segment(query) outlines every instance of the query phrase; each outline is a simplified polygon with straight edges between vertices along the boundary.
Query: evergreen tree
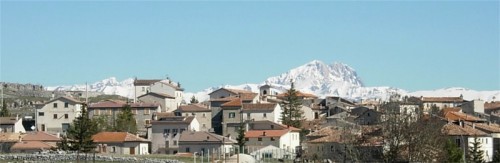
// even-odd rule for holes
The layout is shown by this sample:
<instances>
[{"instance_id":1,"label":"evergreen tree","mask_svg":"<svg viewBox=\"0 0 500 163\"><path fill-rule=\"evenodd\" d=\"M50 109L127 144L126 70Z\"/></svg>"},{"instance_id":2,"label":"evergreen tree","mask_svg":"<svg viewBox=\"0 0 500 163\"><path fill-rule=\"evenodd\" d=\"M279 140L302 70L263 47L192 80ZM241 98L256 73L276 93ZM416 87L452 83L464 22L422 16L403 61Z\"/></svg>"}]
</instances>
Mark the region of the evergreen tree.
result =
<instances>
[{"instance_id":1,"label":"evergreen tree","mask_svg":"<svg viewBox=\"0 0 500 163\"><path fill-rule=\"evenodd\" d=\"M303 115L302 111L300 110L301 106L301 102L297 94L298 91L295 90L293 81L291 81L291 87L287 92L285 96L284 101L281 103L283 111L281 115L281 119L283 124L285 125L292 126L297 128L301 128L302 125Z\"/></svg>"},{"instance_id":2,"label":"evergreen tree","mask_svg":"<svg viewBox=\"0 0 500 163\"><path fill-rule=\"evenodd\" d=\"M497 163L500 162L500 150L496 150L494 154L493 161L493 162Z\"/></svg>"},{"instance_id":3,"label":"evergreen tree","mask_svg":"<svg viewBox=\"0 0 500 163\"><path fill-rule=\"evenodd\" d=\"M486 162L483 159L484 151L480 150L481 146L481 142L479 142L477 137L475 137L474 140L474 142L472 142L472 147L469 147L469 153L468 157L469 162L477 163L481 163Z\"/></svg>"},{"instance_id":4,"label":"evergreen tree","mask_svg":"<svg viewBox=\"0 0 500 163\"><path fill-rule=\"evenodd\" d=\"M97 132L108 131L114 131L112 126L109 120L109 117L105 115L100 115L102 116L99 116L92 118L92 121L96 124L97 128Z\"/></svg>"},{"instance_id":5,"label":"evergreen tree","mask_svg":"<svg viewBox=\"0 0 500 163\"><path fill-rule=\"evenodd\" d=\"M97 128L96 124L89 118L86 107L86 104L83 104L82 108L81 115L75 119L68 129L66 134L67 141L68 142L63 145L59 146L63 148L68 147L70 150L77 151L78 157L77 155L77 160L79 160L79 153L82 152L86 153L91 151L96 147L93 143L92 136L97 133L96 127Z\"/></svg>"},{"instance_id":6,"label":"evergreen tree","mask_svg":"<svg viewBox=\"0 0 500 163\"><path fill-rule=\"evenodd\" d=\"M239 127L237 140L237 144L238 144L240 151L239 149L239 153L244 153L244 147L246 142L245 137L245 130L246 132L245 124L243 123L241 123Z\"/></svg>"},{"instance_id":7,"label":"evergreen tree","mask_svg":"<svg viewBox=\"0 0 500 163\"><path fill-rule=\"evenodd\" d=\"M138 133L137 132L137 126L136 121L132 112L130 105L126 104L122 109L122 112L119 113L117 117L115 129L115 131L120 132L126 132L134 134Z\"/></svg>"},{"instance_id":8,"label":"evergreen tree","mask_svg":"<svg viewBox=\"0 0 500 163\"><path fill-rule=\"evenodd\" d=\"M453 163L462 162L463 162L463 153L460 148L456 147L458 146L450 140L448 140L445 145L445 149L447 154L447 162Z\"/></svg>"},{"instance_id":9,"label":"evergreen tree","mask_svg":"<svg viewBox=\"0 0 500 163\"><path fill-rule=\"evenodd\" d=\"M62 135L61 138L61 142L59 142L56 144L58 149L65 151L71 150L69 142L66 135Z\"/></svg>"},{"instance_id":10,"label":"evergreen tree","mask_svg":"<svg viewBox=\"0 0 500 163\"><path fill-rule=\"evenodd\" d=\"M194 97L196 96L193 95L190 101L191 104L195 104L200 102Z\"/></svg>"},{"instance_id":11,"label":"evergreen tree","mask_svg":"<svg viewBox=\"0 0 500 163\"><path fill-rule=\"evenodd\" d=\"M9 117L10 115L10 113L8 109L7 110L7 105L5 101L6 100L3 100L2 105L2 107L0 111L0 117Z\"/></svg>"}]
</instances>

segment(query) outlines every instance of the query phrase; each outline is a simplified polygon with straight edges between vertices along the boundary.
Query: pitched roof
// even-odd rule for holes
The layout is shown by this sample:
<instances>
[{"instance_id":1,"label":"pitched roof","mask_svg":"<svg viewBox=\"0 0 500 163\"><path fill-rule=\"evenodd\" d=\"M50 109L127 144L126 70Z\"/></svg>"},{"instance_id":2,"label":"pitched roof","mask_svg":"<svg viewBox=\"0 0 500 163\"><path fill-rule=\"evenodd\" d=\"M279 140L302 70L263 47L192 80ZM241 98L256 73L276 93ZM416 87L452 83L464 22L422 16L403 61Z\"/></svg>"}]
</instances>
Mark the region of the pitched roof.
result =
<instances>
[{"instance_id":1,"label":"pitched roof","mask_svg":"<svg viewBox=\"0 0 500 163\"><path fill-rule=\"evenodd\" d=\"M214 91L210 93L209 94L209 95L220 90L225 90L234 95L231 95L235 97L239 97L244 101L250 101L254 99L259 94L249 91L245 90L233 89L225 88L221 88L219 89ZM224 98L220 98L222 99L212 99L209 101L221 100L223 100L230 101Z\"/></svg>"},{"instance_id":2,"label":"pitched roof","mask_svg":"<svg viewBox=\"0 0 500 163\"><path fill-rule=\"evenodd\" d=\"M212 110L208 109L208 106L200 104L191 104L189 105L185 105L179 106L179 109L178 107L177 112L209 112Z\"/></svg>"},{"instance_id":3,"label":"pitched roof","mask_svg":"<svg viewBox=\"0 0 500 163\"><path fill-rule=\"evenodd\" d=\"M242 100L239 98L235 99L234 99L221 105L223 107L241 107L242 105Z\"/></svg>"},{"instance_id":4,"label":"pitched roof","mask_svg":"<svg viewBox=\"0 0 500 163\"><path fill-rule=\"evenodd\" d=\"M56 98L44 103L45 104L46 104L59 100L64 100L69 101L73 103L75 103L82 104L83 102L67 96L62 96L57 98Z\"/></svg>"},{"instance_id":5,"label":"pitched roof","mask_svg":"<svg viewBox=\"0 0 500 163\"><path fill-rule=\"evenodd\" d=\"M159 79L153 79L145 80L139 79L135 79L134 82L134 86L148 86L159 81L162 81Z\"/></svg>"},{"instance_id":6,"label":"pitched roof","mask_svg":"<svg viewBox=\"0 0 500 163\"><path fill-rule=\"evenodd\" d=\"M210 101L215 101L213 102L217 101L222 102L230 101L236 99L240 99L238 97L230 96L228 97L220 98L210 99Z\"/></svg>"},{"instance_id":7,"label":"pitched roof","mask_svg":"<svg viewBox=\"0 0 500 163\"><path fill-rule=\"evenodd\" d=\"M133 142L144 142L148 140L146 140L137 136L127 132L101 132L92 136L93 141L96 143L114 143Z\"/></svg>"},{"instance_id":8,"label":"pitched roof","mask_svg":"<svg viewBox=\"0 0 500 163\"><path fill-rule=\"evenodd\" d=\"M485 119L483 119L470 115L464 113L458 112L457 112L450 111L445 114L445 119L453 121L457 121L461 120L468 121L485 121Z\"/></svg>"},{"instance_id":9,"label":"pitched roof","mask_svg":"<svg viewBox=\"0 0 500 163\"><path fill-rule=\"evenodd\" d=\"M486 102L484 105L484 109L488 110L495 109L500 109L500 101L497 101L493 102L489 102L491 103Z\"/></svg>"},{"instance_id":10,"label":"pitched roof","mask_svg":"<svg viewBox=\"0 0 500 163\"><path fill-rule=\"evenodd\" d=\"M323 137L308 141L308 143L318 143L335 142L341 142L343 141L341 137L342 136L341 132L335 132L330 135L325 136Z\"/></svg>"},{"instance_id":11,"label":"pitched roof","mask_svg":"<svg viewBox=\"0 0 500 163\"><path fill-rule=\"evenodd\" d=\"M46 143L39 141L21 141L23 142L18 142L14 144L11 148L11 150L30 150L34 149L47 150L52 148L56 146L53 146Z\"/></svg>"},{"instance_id":12,"label":"pitched roof","mask_svg":"<svg viewBox=\"0 0 500 163\"><path fill-rule=\"evenodd\" d=\"M153 96L161 98L167 98L174 99L176 98L167 94L153 92L149 92L149 93L139 96L136 98L141 98L147 96Z\"/></svg>"},{"instance_id":13,"label":"pitched roof","mask_svg":"<svg viewBox=\"0 0 500 163\"><path fill-rule=\"evenodd\" d=\"M38 141L51 142L55 142L60 141L62 140L58 137L57 136L46 133L46 132L39 131L37 132L31 132L26 134L22 139L24 141Z\"/></svg>"},{"instance_id":14,"label":"pitched roof","mask_svg":"<svg viewBox=\"0 0 500 163\"><path fill-rule=\"evenodd\" d=\"M196 118L193 116L189 116L185 117L179 116L176 116L172 117L168 117L158 118L158 120L151 121L151 124L189 124Z\"/></svg>"},{"instance_id":15,"label":"pitched roof","mask_svg":"<svg viewBox=\"0 0 500 163\"><path fill-rule=\"evenodd\" d=\"M469 123L465 123L470 126L474 125L476 129L478 129L487 133L500 133L500 126L499 124L495 124L491 123L490 124L486 123L473 123L475 124Z\"/></svg>"},{"instance_id":16,"label":"pitched roof","mask_svg":"<svg viewBox=\"0 0 500 163\"><path fill-rule=\"evenodd\" d=\"M273 111L275 109L278 104L272 103L260 103L258 104L242 104L243 111Z\"/></svg>"},{"instance_id":17,"label":"pitched roof","mask_svg":"<svg viewBox=\"0 0 500 163\"><path fill-rule=\"evenodd\" d=\"M18 119L15 117L0 117L0 125L14 125L17 121L18 123Z\"/></svg>"},{"instance_id":18,"label":"pitched roof","mask_svg":"<svg viewBox=\"0 0 500 163\"><path fill-rule=\"evenodd\" d=\"M185 90L177 85L175 85L169 82L171 81L167 80L160 80L162 81L158 81L161 82L163 84L167 85L173 88L178 91L182 91Z\"/></svg>"},{"instance_id":19,"label":"pitched roof","mask_svg":"<svg viewBox=\"0 0 500 163\"><path fill-rule=\"evenodd\" d=\"M158 120L159 119L169 117L173 117L176 115L172 112L156 112L154 113Z\"/></svg>"},{"instance_id":20,"label":"pitched roof","mask_svg":"<svg viewBox=\"0 0 500 163\"><path fill-rule=\"evenodd\" d=\"M223 136L212 133L211 133L204 131L192 132L194 131L188 131L182 133L179 139L179 143L182 142L221 142L224 140L225 143L238 143L234 140L230 139L226 137L224 138Z\"/></svg>"},{"instance_id":21,"label":"pitched roof","mask_svg":"<svg viewBox=\"0 0 500 163\"><path fill-rule=\"evenodd\" d=\"M288 130L250 130L246 132L245 133L245 138L251 138L274 137L280 137L284 135L290 131Z\"/></svg>"},{"instance_id":22,"label":"pitched roof","mask_svg":"<svg viewBox=\"0 0 500 163\"><path fill-rule=\"evenodd\" d=\"M443 116L444 115L445 115L449 112L460 112L461 110L461 108L459 107L447 107L449 108L445 108L441 110Z\"/></svg>"},{"instance_id":23,"label":"pitched roof","mask_svg":"<svg viewBox=\"0 0 500 163\"><path fill-rule=\"evenodd\" d=\"M448 103L463 102L464 100L460 97L423 97L422 100L422 102L433 102Z\"/></svg>"},{"instance_id":24,"label":"pitched roof","mask_svg":"<svg viewBox=\"0 0 500 163\"><path fill-rule=\"evenodd\" d=\"M305 136L310 137L318 137L332 135L337 132L339 131L337 130L332 126L328 126L328 127L321 128L321 129L310 133L307 135Z\"/></svg>"},{"instance_id":25,"label":"pitched roof","mask_svg":"<svg viewBox=\"0 0 500 163\"><path fill-rule=\"evenodd\" d=\"M452 136L457 136L461 135L468 136L484 136L488 134L484 132L474 128L468 125L463 125L463 128L462 126L451 123L447 123L449 124L444 125L441 131L446 134Z\"/></svg>"}]
</instances>

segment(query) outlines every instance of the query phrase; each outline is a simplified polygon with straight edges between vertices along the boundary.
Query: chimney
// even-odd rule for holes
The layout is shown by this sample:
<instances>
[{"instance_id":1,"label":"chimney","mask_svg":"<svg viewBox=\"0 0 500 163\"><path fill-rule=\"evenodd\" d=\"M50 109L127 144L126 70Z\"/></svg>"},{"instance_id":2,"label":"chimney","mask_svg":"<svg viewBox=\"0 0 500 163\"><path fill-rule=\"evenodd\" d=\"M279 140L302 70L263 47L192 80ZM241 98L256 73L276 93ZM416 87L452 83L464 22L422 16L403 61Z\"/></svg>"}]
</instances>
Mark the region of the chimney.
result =
<instances>
[{"instance_id":1,"label":"chimney","mask_svg":"<svg viewBox=\"0 0 500 163\"><path fill-rule=\"evenodd\" d=\"M459 123L460 127L464 127L464 124L462 120L459 120Z\"/></svg>"},{"instance_id":2,"label":"chimney","mask_svg":"<svg viewBox=\"0 0 500 163\"><path fill-rule=\"evenodd\" d=\"M266 132L264 130L263 132L263 136L266 136Z\"/></svg>"},{"instance_id":3,"label":"chimney","mask_svg":"<svg viewBox=\"0 0 500 163\"><path fill-rule=\"evenodd\" d=\"M58 139L59 138L61 137L59 131L56 135Z\"/></svg>"},{"instance_id":4,"label":"chimney","mask_svg":"<svg viewBox=\"0 0 500 163\"><path fill-rule=\"evenodd\" d=\"M472 128L475 129L475 124L476 123L472 122Z\"/></svg>"},{"instance_id":5,"label":"chimney","mask_svg":"<svg viewBox=\"0 0 500 163\"><path fill-rule=\"evenodd\" d=\"M22 142L22 138L20 134L18 137L18 142Z\"/></svg>"}]
</instances>

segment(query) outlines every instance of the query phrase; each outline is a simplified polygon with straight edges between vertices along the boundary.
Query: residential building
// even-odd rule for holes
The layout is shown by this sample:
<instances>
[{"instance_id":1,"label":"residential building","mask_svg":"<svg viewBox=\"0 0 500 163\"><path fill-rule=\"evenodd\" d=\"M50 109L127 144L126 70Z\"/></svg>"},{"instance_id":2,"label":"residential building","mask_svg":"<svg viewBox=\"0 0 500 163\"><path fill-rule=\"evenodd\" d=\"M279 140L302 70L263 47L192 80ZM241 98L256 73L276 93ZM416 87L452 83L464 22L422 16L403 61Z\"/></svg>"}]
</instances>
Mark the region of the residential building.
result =
<instances>
[{"instance_id":1,"label":"residential building","mask_svg":"<svg viewBox=\"0 0 500 163\"><path fill-rule=\"evenodd\" d=\"M282 91L275 86L274 86L270 84L265 84L259 87L259 91L260 97L262 101L267 101L267 99L276 99L278 94L282 93Z\"/></svg>"},{"instance_id":2,"label":"residential building","mask_svg":"<svg viewBox=\"0 0 500 163\"><path fill-rule=\"evenodd\" d=\"M484 152L483 159L487 162L493 161L493 151L494 153L493 146L494 142L491 135L476 128L476 123L466 123L462 121L459 121L458 124L450 123L444 125L442 129L443 133L447 134L451 140L457 144L462 150L468 150L472 147L474 142L476 141L480 142L480 150ZM466 157L470 153L466 152Z\"/></svg>"},{"instance_id":3,"label":"residential building","mask_svg":"<svg viewBox=\"0 0 500 163\"><path fill-rule=\"evenodd\" d=\"M470 115L483 114L485 113L485 107L484 109L485 103L485 102L481 100L473 100L471 101L463 102L461 106L459 107L461 108L463 113L470 114Z\"/></svg>"},{"instance_id":4,"label":"residential building","mask_svg":"<svg viewBox=\"0 0 500 163\"><path fill-rule=\"evenodd\" d=\"M151 85L154 83L161 81L160 79L150 79L146 80L144 79L139 79L135 78L134 83L134 102L137 102L139 96L145 95L146 94L150 92L151 92Z\"/></svg>"},{"instance_id":5,"label":"residential building","mask_svg":"<svg viewBox=\"0 0 500 163\"><path fill-rule=\"evenodd\" d=\"M201 104L191 104L189 105L182 105L175 111L174 111L177 116L194 116L200 124L200 131L210 131L212 128L212 121L211 123L212 117L212 112L209 108L208 106Z\"/></svg>"},{"instance_id":6,"label":"residential building","mask_svg":"<svg viewBox=\"0 0 500 163\"><path fill-rule=\"evenodd\" d=\"M183 117L175 116L169 117L163 117L158 119L151 122L151 133L147 135L151 135L152 149L152 154L176 154L179 150L179 146L178 142L181 135L183 133L186 131L200 131L200 124L194 116Z\"/></svg>"},{"instance_id":7,"label":"residential building","mask_svg":"<svg viewBox=\"0 0 500 163\"><path fill-rule=\"evenodd\" d=\"M243 123L244 121L243 122L242 109L241 111L242 104L241 99L238 98L226 103L225 103L221 105L223 115L222 120L222 126L223 128L222 135L228 137L232 138L236 138L239 134L238 135L238 130Z\"/></svg>"},{"instance_id":8,"label":"residential building","mask_svg":"<svg viewBox=\"0 0 500 163\"><path fill-rule=\"evenodd\" d=\"M11 133L0 133L0 152L5 153L9 153L10 151L10 149L15 143L20 142L23 134L21 133L15 133L9 132Z\"/></svg>"},{"instance_id":9,"label":"residential building","mask_svg":"<svg viewBox=\"0 0 500 163\"><path fill-rule=\"evenodd\" d=\"M210 98L209 103L210 101L210 108L212 111L212 128L214 128L214 132L217 134L223 135L224 134L223 129L223 112L221 106L221 105L229 102L236 99L241 99L241 103L256 103L258 100L258 95L259 94L244 90L231 89L225 88L221 88L219 89L214 91L209 94Z\"/></svg>"},{"instance_id":10,"label":"residential building","mask_svg":"<svg viewBox=\"0 0 500 163\"><path fill-rule=\"evenodd\" d=\"M291 127L286 127L282 125L272 122L269 124L270 121L262 121L258 123L249 124L249 129L245 133L246 144L245 145L249 148L256 147L260 147L270 145L277 147L283 150L287 158L292 158L295 153L295 149L300 145L300 129L295 128L290 126ZM268 122L268 126L267 124L262 122Z\"/></svg>"},{"instance_id":11,"label":"residential building","mask_svg":"<svg viewBox=\"0 0 500 163\"><path fill-rule=\"evenodd\" d=\"M180 83L175 83L171 80L167 78L166 80L160 80L156 79L150 80L143 80L135 79L134 83L135 91L135 101L137 101L140 96L147 94L151 92L157 93L160 94L165 94L175 98L175 108L171 108L170 112L171 111L175 110L182 102L183 104L183 93L184 89L182 88L181 87ZM167 109L166 107L165 110Z\"/></svg>"},{"instance_id":12,"label":"residential building","mask_svg":"<svg viewBox=\"0 0 500 163\"><path fill-rule=\"evenodd\" d=\"M256 121L268 120L277 123L281 123L281 116L282 110L280 105L275 103L253 103L251 104L247 103L243 103L241 107L241 111L243 115L243 121L247 121L251 120Z\"/></svg>"},{"instance_id":13,"label":"residential building","mask_svg":"<svg viewBox=\"0 0 500 163\"><path fill-rule=\"evenodd\" d=\"M15 117L0 117L0 132L21 133L25 133L26 131L22 123L22 119L17 116Z\"/></svg>"},{"instance_id":14,"label":"residential building","mask_svg":"<svg viewBox=\"0 0 500 163\"><path fill-rule=\"evenodd\" d=\"M93 143L97 145L97 152L100 153L108 154L131 155L144 155L148 154L149 146L149 141L127 132L101 132L92 136Z\"/></svg>"},{"instance_id":15,"label":"residential building","mask_svg":"<svg viewBox=\"0 0 500 163\"><path fill-rule=\"evenodd\" d=\"M18 141L10 147L10 152L15 153L32 153L36 152L52 150L52 149L57 147L57 143L61 142L61 138L57 135L53 135L45 132L30 132L28 133L19 135Z\"/></svg>"},{"instance_id":16,"label":"residential building","mask_svg":"<svg viewBox=\"0 0 500 163\"><path fill-rule=\"evenodd\" d=\"M376 111L373 109L369 109L363 112L354 119L354 122L359 125L376 125L380 123L381 122L381 118L382 114L381 113Z\"/></svg>"},{"instance_id":17,"label":"residential building","mask_svg":"<svg viewBox=\"0 0 500 163\"><path fill-rule=\"evenodd\" d=\"M81 113L83 102L74 99L69 97L62 96L58 98L53 99L43 104L36 105L36 125L37 131L45 131L51 133L62 133L66 131L75 118L79 116Z\"/></svg>"},{"instance_id":18,"label":"residential building","mask_svg":"<svg viewBox=\"0 0 500 163\"><path fill-rule=\"evenodd\" d=\"M150 92L143 95L137 97L138 99L138 101L146 103L153 103L158 104L160 105L162 109L161 112L171 112L177 109L177 103L175 97L171 96L167 94L152 92Z\"/></svg>"},{"instance_id":19,"label":"residential building","mask_svg":"<svg viewBox=\"0 0 500 163\"><path fill-rule=\"evenodd\" d=\"M421 97L421 101L423 105L423 111L426 112L430 112L432 107L435 106L440 110L444 108L451 107L457 107L463 103L464 101L462 97Z\"/></svg>"},{"instance_id":20,"label":"residential building","mask_svg":"<svg viewBox=\"0 0 500 163\"><path fill-rule=\"evenodd\" d=\"M103 116L107 117L110 122L116 122L118 116L123 110L124 106L129 105L136 121L137 130L139 135L145 136L147 132L146 125L150 124L153 114L161 111L161 106L157 103L134 103L128 104L123 101L111 100L102 101L97 103L91 104L88 108L89 117L93 118L96 117Z\"/></svg>"},{"instance_id":21,"label":"residential building","mask_svg":"<svg viewBox=\"0 0 500 163\"><path fill-rule=\"evenodd\" d=\"M210 156L214 153L224 153L228 154L232 151L234 151L234 147L237 143L237 141L233 139L205 131L186 131L180 135L179 142L179 152L188 153L195 153L206 156L209 151L211 152Z\"/></svg>"}]
</instances>

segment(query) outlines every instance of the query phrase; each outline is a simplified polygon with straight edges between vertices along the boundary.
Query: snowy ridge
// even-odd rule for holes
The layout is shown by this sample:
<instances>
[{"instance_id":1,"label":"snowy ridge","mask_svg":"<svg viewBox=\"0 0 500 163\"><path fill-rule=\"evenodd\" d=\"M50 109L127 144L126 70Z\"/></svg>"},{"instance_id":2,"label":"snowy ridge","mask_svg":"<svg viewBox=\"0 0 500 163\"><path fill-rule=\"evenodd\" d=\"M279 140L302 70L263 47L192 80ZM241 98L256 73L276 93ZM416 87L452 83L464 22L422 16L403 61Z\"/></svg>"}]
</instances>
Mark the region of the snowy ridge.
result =
<instances>
[{"instance_id":1,"label":"snowy ridge","mask_svg":"<svg viewBox=\"0 0 500 163\"><path fill-rule=\"evenodd\" d=\"M488 91L477 91L459 87L455 87L433 90L410 92L397 88L385 86L383 87L364 87L360 77L358 77L354 69L345 64L336 62L330 65L317 60L315 60L306 64L293 69L276 77L271 77L259 84L226 85L217 87L211 87L198 92L185 92L184 97L187 102L194 95L200 101L208 100L208 94L213 91L223 87L227 88L247 90L258 93L260 85L269 84L283 92L290 88L290 80L294 81L296 89L307 93L311 93L320 97L331 96L338 96L354 100L367 99L374 99L387 100L391 95L396 94L412 96L441 97L458 97L463 94L464 99L469 100L480 99L488 101L500 98L500 90ZM118 95L130 98L133 98L134 93L133 78L126 79L120 82L114 77L112 77L89 85L89 91L102 92L105 94ZM81 85L65 86L47 87L47 90L58 90L85 91L85 84L79 84Z\"/></svg>"}]
</instances>

